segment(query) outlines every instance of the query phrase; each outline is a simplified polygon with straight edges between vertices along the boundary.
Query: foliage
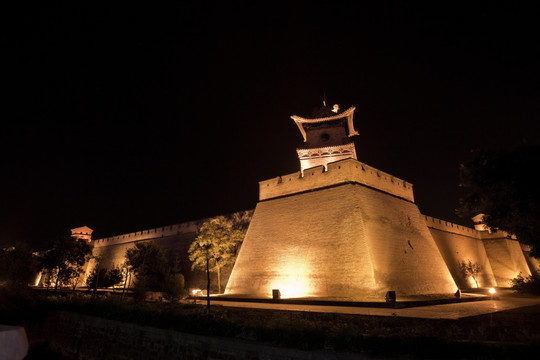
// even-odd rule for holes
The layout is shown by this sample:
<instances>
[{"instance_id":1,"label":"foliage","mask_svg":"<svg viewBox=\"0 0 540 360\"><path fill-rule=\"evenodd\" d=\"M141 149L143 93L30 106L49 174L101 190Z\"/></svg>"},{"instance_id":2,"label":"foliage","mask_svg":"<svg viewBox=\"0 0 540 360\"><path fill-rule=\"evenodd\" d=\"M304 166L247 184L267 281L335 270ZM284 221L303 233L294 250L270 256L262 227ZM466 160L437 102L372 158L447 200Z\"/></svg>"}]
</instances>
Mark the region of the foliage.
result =
<instances>
[{"instance_id":1,"label":"foliage","mask_svg":"<svg viewBox=\"0 0 540 360\"><path fill-rule=\"evenodd\" d=\"M94 268L87 278L86 283L89 289L97 290L97 288L106 288L120 284L123 280L122 271L118 268L113 268L109 270L100 266L99 262Z\"/></svg>"},{"instance_id":2,"label":"foliage","mask_svg":"<svg viewBox=\"0 0 540 360\"><path fill-rule=\"evenodd\" d=\"M184 279L183 275L177 272L170 272L165 279L164 292L165 290L165 298L174 303L181 299L184 294L184 287L185 289Z\"/></svg>"},{"instance_id":3,"label":"foliage","mask_svg":"<svg viewBox=\"0 0 540 360\"><path fill-rule=\"evenodd\" d=\"M472 277L476 284L477 289L479 286L477 279L478 276L482 270L480 265L476 263L474 263L470 260L466 261L463 261L459 263L459 269L462 274L465 278Z\"/></svg>"},{"instance_id":4,"label":"foliage","mask_svg":"<svg viewBox=\"0 0 540 360\"><path fill-rule=\"evenodd\" d=\"M169 297L176 300L184 293L184 278L179 269L178 262L174 261L171 265L166 249L152 242L136 243L135 246L126 251L126 264L132 272L136 275L135 289L135 295L138 300L143 300L147 291L165 291Z\"/></svg>"},{"instance_id":5,"label":"foliage","mask_svg":"<svg viewBox=\"0 0 540 360\"><path fill-rule=\"evenodd\" d=\"M22 244L17 244L13 247L4 249L0 249L0 281L4 281L11 286L20 286L24 287L28 285L38 273L39 269L39 264L37 259L26 245L21 243Z\"/></svg>"},{"instance_id":6,"label":"foliage","mask_svg":"<svg viewBox=\"0 0 540 360\"><path fill-rule=\"evenodd\" d=\"M234 263L239 249L245 235L245 229L239 225L235 225L232 220L227 219L223 216L219 216L206 221L200 227L197 232L197 237L188 250L189 258L192 262L192 269L197 269L205 271L213 271L217 272L218 278L218 291L221 292L221 285L220 272L223 267Z\"/></svg>"},{"instance_id":7,"label":"foliage","mask_svg":"<svg viewBox=\"0 0 540 360\"><path fill-rule=\"evenodd\" d=\"M511 288L516 291L520 293L532 294L536 295L540 295L540 275L534 273L527 277L523 277L521 271L518 276L512 280L512 284Z\"/></svg>"},{"instance_id":8,"label":"foliage","mask_svg":"<svg viewBox=\"0 0 540 360\"><path fill-rule=\"evenodd\" d=\"M83 270L83 265L88 261L91 256L92 250L92 245L85 241L76 240L69 236L65 236L57 239L54 243L53 248L45 252L41 259L41 269L49 275L47 277L49 282L54 281L56 290L59 284L66 285L71 285L74 289Z\"/></svg>"},{"instance_id":9,"label":"foliage","mask_svg":"<svg viewBox=\"0 0 540 360\"><path fill-rule=\"evenodd\" d=\"M536 164L540 155L540 146L520 146L512 151L502 152L474 151L471 160L463 163L460 168L460 186L464 191L464 195L460 200L460 206L456 211L459 216L470 217L480 214L487 214L483 219L490 228L502 230L517 236L518 240L532 246L531 254L537 257L540 255L540 188L536 182Z\"/></svg>"}]
</instances>

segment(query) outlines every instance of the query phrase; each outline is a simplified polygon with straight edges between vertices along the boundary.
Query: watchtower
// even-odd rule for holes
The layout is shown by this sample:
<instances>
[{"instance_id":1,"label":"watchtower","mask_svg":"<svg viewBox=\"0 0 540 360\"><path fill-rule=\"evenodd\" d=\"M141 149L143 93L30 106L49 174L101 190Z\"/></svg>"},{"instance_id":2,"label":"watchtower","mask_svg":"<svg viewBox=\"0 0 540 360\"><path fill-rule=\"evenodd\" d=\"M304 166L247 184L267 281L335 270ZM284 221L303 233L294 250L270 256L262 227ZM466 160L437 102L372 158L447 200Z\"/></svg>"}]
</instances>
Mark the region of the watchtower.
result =
<instances>
[{"instance_id":1,"label":"watchtower","mask_svg":"<svg viewBox=\"0 0 540 360\"><path fill-rule=\"evenodd\" d=\"M455 294L456 285L414 200L412 184L358 161L351 137L358 134L353 127L354 106L343 112L335 105L331 110L323 106L310 119L292 115L304 139L304 146L297 149L302 171L259 182L259 200L227 285L225 294L252 297L269 297L279 293L282 298L298 298L311 297L370 301L383 298L388 291L394 291L400 296Z\"/></svg>"},{"instance_id":2,"label":"watchtower","mask_svg":"<svg viewBox=\"0 0 540 360\"><path fill-rule=\"evenodd\" d=\"M328 108L324 102L323 106L314 111L311 118L305 118L295 115L291 116L297 125L303 137L304 145L297 149L302 175L305 169L323 165L326 171L328 162L329 163L349 158L357 159L354 143L350 138L359 133L354 129L353 120L353 114L356 107L351 107L347 110L341 113L339 105L335 104L332 109Z\"/></svg>"}]
</instances>

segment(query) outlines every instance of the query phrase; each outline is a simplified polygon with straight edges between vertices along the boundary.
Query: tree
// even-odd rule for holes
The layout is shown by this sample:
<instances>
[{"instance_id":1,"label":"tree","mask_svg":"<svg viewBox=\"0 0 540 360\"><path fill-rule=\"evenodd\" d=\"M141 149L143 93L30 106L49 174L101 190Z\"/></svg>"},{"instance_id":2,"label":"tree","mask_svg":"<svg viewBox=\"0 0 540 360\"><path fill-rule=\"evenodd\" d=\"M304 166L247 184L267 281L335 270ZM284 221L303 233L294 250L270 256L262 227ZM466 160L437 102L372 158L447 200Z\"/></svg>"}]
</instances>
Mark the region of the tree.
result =
<instances>
[{"instance_id":1,"label":"tree","mask_svg":"<svg viewBox=\"0 0 540 360\"><path fill-rule=\"evenodd\" d=\"M179 267L176 263L171 264L168 257L167 251L162 247L152 242L136 243L135 246L126 251L126 264L130 270L136 275L135 289L135 293L137 300L144 300L147 291L164 291L170 293L172 298L176 298L183 293L184 280L183 276L179 271Z\"/></svg>"},{"instance_id":2,"label":"tree","mask_svg":"<svg viewBox=\"0 0 540 360\"><path fill-rule=\"evenodd\" d=\"M184 282L184 278L179 269L179 262L176 258L170 271L168 271L165 280L164 290L165 292L165 297L173 303L179 300L184 293L184 289L185 285Z\"/></svg>"},{"instance_id":3,"label":"tree","mask_svg":"<svg viewBox=\"0 0 540 360\"><path fill-rule=\"evenodd\" d=\"M207 272L207 290L208 296L210 291L209 276L209 271L214 271L217 273L218 285L218 292L221 293L221 270L226 266L234 263L236 259L237 253L245 235L245 230L238 225L236 227L233 221L228 219L223 216L219 216L206 221L200 227L197 232L197 237L188 250L189 258L192 262L192 269L199 269Z\"/></svg>"},{"instance_id":4,"label":"tree","mask_svg":"<svg viewBox=\"0 0 540 360\"><path fill-rule=\"evenodd\" d=\"M83 270L83 266L90 259L92 252L92 245L84 240L77 240L69 236L65 236L57 239L54 243L53 248L45 252L41 259L41 267L43 271L47 273L49 284L55 277L55 290L57 290L59 284L70 285L75 289L78 283L78 280ZM53 273L56 276L52 277Z\"/></svg>"},{"instance_id":5,"label":"tree","mask_svg":"<svg viewBox=\"0 0 540 360\"><path fill-rule=\"evenodd\" d=\"M119 284L123 281L123 277L122 272L119 268L114 267L108 270L100 265L99 261L87 278L86 283L89 289L91 289L96 293L98 288L108 288Z\"/></svg>"},{"instance_id":6,"label":"tree","mask_svg":"<svg viewBox=\"0 0 540 360\"><path fill-rule=\"evenodd\" d=\"M511 288L517 292L531 294L536 295L540 295L540 276L537 272L533 272L533 274L527 277L523 277L522 273L520 272L517 277L512 280L512 284Z\"/></svg>"},{"instance_id":7,"label":"tree","mask_svg":"<svg viewBox=\"0 0 540 360\"><path fill-rule=\"evenodd\" d=\"M33 255L31 249L25 244L19 243L12 247L3 249L0 248L0 281L5 281L8 285L18 287L26 287L34 278L38 274L39 264L37 258Z\"/></svg>"},{"instance_id":8,"label":"tree","mask_svg":"<svg viewBox=\"0 0 540 360\"><path fill-rule=\"evenodd\" d=\"M473 151L472 159L460 165L460 186L464 191L464 195L461 199L457 214L463 217L472 217L481 213L486 215L483 220L490 228L504 231L517 236L518 241L531 245L531 255L540 257L540 188L536 181L536 164L540 156L540 146L527 146L523 145L511 151L505 152L491 152L480 150Z\"/></svg>"},{"instance_id":9,"label":"tree","mask_svg":"<svg viewBox=\"0 0 540 360\"><path fill-rule=\"evenodd\" d=\"M470 277L472 277L476 284L476 286L478 289L479 285L477 281L477 278L482 269L480 265L476 263L474 263L470 260L466 260L468 261L463 261L459 263L459 269L462 274L466 279Z\"/></svg>"}]
</instances>

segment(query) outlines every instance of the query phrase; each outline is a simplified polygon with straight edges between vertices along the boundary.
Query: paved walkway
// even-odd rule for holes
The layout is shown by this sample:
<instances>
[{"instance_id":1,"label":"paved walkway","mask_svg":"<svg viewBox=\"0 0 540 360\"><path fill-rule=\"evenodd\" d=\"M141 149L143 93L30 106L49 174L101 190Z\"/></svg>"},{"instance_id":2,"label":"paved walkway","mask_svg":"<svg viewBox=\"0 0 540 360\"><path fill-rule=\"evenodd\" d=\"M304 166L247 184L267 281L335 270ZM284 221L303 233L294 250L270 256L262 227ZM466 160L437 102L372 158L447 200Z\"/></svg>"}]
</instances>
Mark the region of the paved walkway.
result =
<instances>
[{"instance_id":1,"label":"paved walkway","mask_svg":"<svg viewBox=\"0 0 540 360\"><path fill-rule=\"evenodd\" d=\"M526 297L504 296L499 299L436 305L431 305L398 309L392 308L359 307L345 306L306 305L271 303L249 302L241 302L217 300L212 299L210 304L241 308L249 308L317 312L327 312L347 314L383 316L395 316L434 319L458 319L467 317L480 315L517 308L540 304L540 297ZM196 302L200 304L205 304L205 301L199 300Z\"/></svg>"}]
</instances>

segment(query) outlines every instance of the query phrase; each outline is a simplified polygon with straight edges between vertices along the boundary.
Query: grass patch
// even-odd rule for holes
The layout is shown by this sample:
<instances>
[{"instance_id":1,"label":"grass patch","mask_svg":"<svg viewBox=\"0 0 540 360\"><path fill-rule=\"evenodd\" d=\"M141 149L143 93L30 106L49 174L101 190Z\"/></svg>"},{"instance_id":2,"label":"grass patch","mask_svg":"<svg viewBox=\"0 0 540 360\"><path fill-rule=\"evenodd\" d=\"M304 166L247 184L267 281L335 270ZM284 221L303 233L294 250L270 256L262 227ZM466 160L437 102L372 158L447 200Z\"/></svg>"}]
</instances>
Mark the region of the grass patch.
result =
<instances>
[{"instance_id":1,"label":"grass patch","mask_svg":"<svg viewBox=\"0 0 540 360\"><path fill-rule=\"evenodd\" d=\"M214 305L208 314L205 306L190 304L138 303L115 296L91 302L89 296L54 296L27 291L11 293L0 291L0 323L27 326L40 321L47 312L57 310L70 311L120 321L202 335L226 337L263 342L270 345L308 350L326 350L342 352L356 352L383 355L410 354L416 356L455 358L458 354L462 356L484 358L496 358L538 350L540 342L540 305L458 320L441 320L337 314L223 307Z\"/></svg>"}]
</instances>

